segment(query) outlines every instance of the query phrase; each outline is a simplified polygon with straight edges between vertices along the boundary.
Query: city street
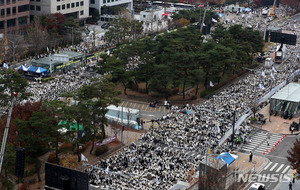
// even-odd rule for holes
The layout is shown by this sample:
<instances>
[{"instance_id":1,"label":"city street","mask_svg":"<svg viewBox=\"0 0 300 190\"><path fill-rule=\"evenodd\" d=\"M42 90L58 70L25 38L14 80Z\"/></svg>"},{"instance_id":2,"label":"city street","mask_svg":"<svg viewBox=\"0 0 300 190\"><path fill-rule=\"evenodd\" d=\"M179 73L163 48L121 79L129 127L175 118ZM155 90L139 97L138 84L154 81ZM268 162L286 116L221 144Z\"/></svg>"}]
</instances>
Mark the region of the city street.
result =
<instances>
[{"instance_id":1,"label":"city street","mask_svg":"<svg viewBox=\"0 0 300 190\"><path fill-rule=\"evenodd\" d=\"M288 136L283 140L275 147L273 151L264 156L270 160L262 170L260 174L261 177L257 178L251 183L248 184L245 189L248 189L253 183L257 182L265 184L266 190L272 190L283 180L288 181L292 179L291 173L293 171L286 157L288 156L287 151L292 147L294 142L300 136L298 135L293 136ZM267 139L268 133L270 136L269 144L272 148L275 143L281 135L259 131L252 136L253 140L251 144L244 146L242 149L246 149L245 147L249 148L249 150L252 145L252 151L254 156L263 156L262 151L264 148L268 149L267 143ZM279 182L271 176L272 174L279 178ZM288 189L288 184L285 188Z\"/></svg>"}]
</instances>

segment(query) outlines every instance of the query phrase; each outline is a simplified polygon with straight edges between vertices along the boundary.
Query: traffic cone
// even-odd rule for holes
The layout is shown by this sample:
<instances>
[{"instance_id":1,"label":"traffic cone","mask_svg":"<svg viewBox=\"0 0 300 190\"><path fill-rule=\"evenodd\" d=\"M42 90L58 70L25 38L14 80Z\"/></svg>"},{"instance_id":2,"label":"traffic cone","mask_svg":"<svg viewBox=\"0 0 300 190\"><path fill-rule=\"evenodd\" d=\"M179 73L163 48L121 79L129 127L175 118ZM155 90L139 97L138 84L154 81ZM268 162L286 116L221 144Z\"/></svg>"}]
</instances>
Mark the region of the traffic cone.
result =
<instances>
[{"instance_id":1,"label":"traffic cone","mask_svg":"<svg viewBox=\"0 0 300 190\"><path fill-rule=\"evenodd\" d=\"M263 155L265 155L265 152L263 152Z\"/></svg>"}]
</instances>

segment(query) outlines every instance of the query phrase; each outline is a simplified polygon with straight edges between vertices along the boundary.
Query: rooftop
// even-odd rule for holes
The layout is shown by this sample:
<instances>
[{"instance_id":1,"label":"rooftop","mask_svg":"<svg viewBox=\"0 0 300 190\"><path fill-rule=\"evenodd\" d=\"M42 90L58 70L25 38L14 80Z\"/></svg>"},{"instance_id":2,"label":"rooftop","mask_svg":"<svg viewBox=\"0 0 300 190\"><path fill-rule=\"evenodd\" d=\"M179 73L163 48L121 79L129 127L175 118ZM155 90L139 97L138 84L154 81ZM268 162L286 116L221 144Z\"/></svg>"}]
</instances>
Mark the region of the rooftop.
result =
<instances>
[{"instance_id":1,"label":"rooftop","mask_svg":"<svg viewBox=\"0 0 300 190\"><path fill-rule=\"evenodd\" d=\"M300 84L298 83L290 83L287 85L272 96L271 99L286 100L286 101L295 102L300 102Z\"/></svg>"}]
</instances>

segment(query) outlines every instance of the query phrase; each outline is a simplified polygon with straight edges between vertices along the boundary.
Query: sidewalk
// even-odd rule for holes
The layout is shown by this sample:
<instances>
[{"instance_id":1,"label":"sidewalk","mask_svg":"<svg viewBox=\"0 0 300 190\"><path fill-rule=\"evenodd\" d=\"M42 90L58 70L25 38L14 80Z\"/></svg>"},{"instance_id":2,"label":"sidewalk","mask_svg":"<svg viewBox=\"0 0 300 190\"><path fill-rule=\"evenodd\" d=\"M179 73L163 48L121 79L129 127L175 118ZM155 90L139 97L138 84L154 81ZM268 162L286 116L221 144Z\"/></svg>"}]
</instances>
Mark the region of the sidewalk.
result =
<instances>
[{"instance_id":1,"label":"sidewalk","mask_svg":"<svg viewBox=\"0 0 300 190\"><path fill-rule=\"evenodd\" d=\"M274 190L289 190L289 185L290 181L288 182L286 182L287 180L283 182L281 182L276 186ZM292 190L299 190L300 188L300 179L297 180L296 178L294 185L293 182L292 185L293 183ZM292 175L293 171L294 170L290 169L287 174L288 174L288 176L290 177L291 183L292 181ZM285 179L286 178L282 179L285 180Z\"/></svg>"},{"instance_id":2,"label":"sidewalk","mask_svg":"<svg viewBox=\"0 0 300 190\"><path fill-rule=\"evenodd\" d=\"M290 119L292 120L282 118L281 116L276 116L272 115L270 120L269 110L270 104L268 104L268 105L259 111L258 113L263 114L265 119L267 119L265 124L263 125L259 125L255 124L254 126L261 129L268 131L272 133L287 134L291 134L291 132L289 129L290 125L294 120L297 124L298 123L300 119L299 117L295 118ZM297 134L300 132L295 130L293 134Z\"/></svg>"},{"instance_id":3,"label":"sidewalk","mask_svg":"<svg viewBox=\"0 0 300 190\"><path fill-rule=\"evenodd\" d=\"M238 157L228 168L228 173L232 172L235 168L238 168L238 173L247 172L250 170L254 168L255 173L260 173L262 169L269 161L267 158L255 155L253 155L253 157L252 162L249 162L249 154L242 153L238 152L233 152L231 153L238 156Z\"/></svg>"}]
</instances>

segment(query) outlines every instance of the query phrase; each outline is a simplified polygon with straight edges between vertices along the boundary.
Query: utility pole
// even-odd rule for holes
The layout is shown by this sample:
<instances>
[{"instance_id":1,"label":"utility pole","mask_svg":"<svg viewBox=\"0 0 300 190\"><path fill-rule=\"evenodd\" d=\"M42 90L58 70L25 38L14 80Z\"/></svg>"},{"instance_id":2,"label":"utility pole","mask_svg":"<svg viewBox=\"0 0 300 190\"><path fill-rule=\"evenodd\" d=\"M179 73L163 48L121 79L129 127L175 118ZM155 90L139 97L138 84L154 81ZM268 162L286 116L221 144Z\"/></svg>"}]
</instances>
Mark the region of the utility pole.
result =
<instances>
[{"instance_id":1,"label":"utility pole","mask_svg":"<svg viewBox=\"0 0 300 190\"><path fill-rule=\"evenodd\" d=\"M233 112L233 124L232 137L232 150L233 148L234 142L235 128L235 124L236 110L236 105Z\"/></svg>"},{"instance_id":2,"label":"utility pole","mask_svg":"<svg viewBox=\"0 0 300 190\"><path fill-rule=\"evenodd\" d=\"M206 0L206 6L205 10L202 21L200 28L200 37L202 35L203 27L203 26L205 19L206 14L208 7L208 0Z\"/></svg>"},{"instance_id":3,"label":"utility pole","mask_svg":"<svg viewBox=\"0 0 300 190\"><path fill-rule=\"evenodd\" d=\"M12 112L14 105L14 104L16 100L17 93L12 93L12 97L11 104L9 110L8 116L5 128L2 142L1 146L0 159L0 173L1 173L3 161L4 160L4 156L6 144L9 128L11 117Z\"/></svg>"}]
</instances>

